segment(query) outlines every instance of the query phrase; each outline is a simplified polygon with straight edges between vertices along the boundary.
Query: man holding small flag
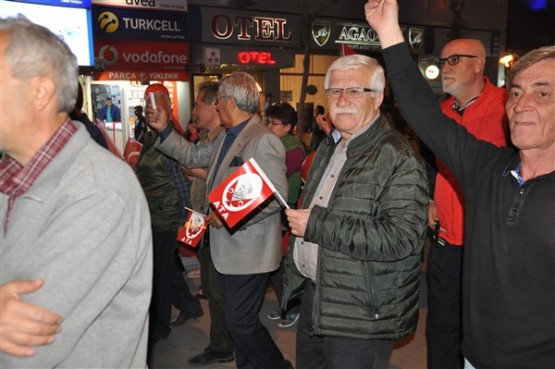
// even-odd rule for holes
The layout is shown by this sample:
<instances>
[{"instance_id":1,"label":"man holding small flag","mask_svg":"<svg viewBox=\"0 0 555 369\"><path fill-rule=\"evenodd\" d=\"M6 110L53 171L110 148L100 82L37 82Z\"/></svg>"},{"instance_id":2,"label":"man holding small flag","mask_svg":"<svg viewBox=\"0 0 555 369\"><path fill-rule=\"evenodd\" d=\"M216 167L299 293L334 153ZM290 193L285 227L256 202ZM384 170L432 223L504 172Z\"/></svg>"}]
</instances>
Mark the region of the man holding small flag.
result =
<instances>
[{"instance_id":1,"label":"man holding small flag","mask_svg":"<svg viewBox=\"0 0 555 369\"><path fill-rule=\"evenodd\" d=\"M414 333L418 317L418 294L421 256L426 228L428 196L424 165L405 138L393 129L380 109L384 96L385 78L383 69L375 59L362 55L340 56L326 72L325 84L330 113L335 129L319 146L305 185L301 208L285 210L292 234L285 262L284 289L281 307L285 309L289 300L303 291L296 345L296 368L316 368L387 369L394 341Z\"/></svg>"},{"instance_id":2,"label":"man holding small flag","mask_svg":"<svg viewBox=\"0 0 555 369\"><path fill-rule=\"evenodd\" d=\"M292 368L291 363L285 359L265 327L260 323L259 314L270 273L278 268L281 260L281 222L280 213L281 207L276 198L272 197L232 228L224 227L223 220L216 212L211 212L206 219L210 225L210 236L213 262L220 275L224 296L224 306L227 325L235 345L235 357L237 368L264 368L287 369ZM257 114L259 103L259 93L255 80L246 73L238 72L221 79L217 97L218 107L222 125L226 128L226 135L218 150L212 156L207 179L209 193L239 167L252 158L263 168L269 180L284 198L287 194L287 185L285 159L285 149L279 138L268 129Z\"/></svg>"},{"instance_id":3,"label":"man holding small flag","mask_svg":"<svg viewBox=\"0 0 555 369\"><path fill-rule=\"evenodd\" d=\"M183 226L178 233L177 240L186 244L194 248L198 246L204 235L205 230L207 229L207 224L204 215L193 210L188 208L184 208L187 212L187 217Z\"/></svg>"},{"instance_id":4,"label":"man holding small flag","mask_svg":"<svg viewBox=\"0 0 555 369\"><path fill-rule=\"evenodd\" d=\"M157 121L150 126L161 133L155 145L158 150L175 159L182 164L181 168L191 180L191 186L190 197L192 209L203 215L207 213L209 205L206 199L206 181L210 159L213 153L220 145L225 135L224 129L221 125L216 100L219 86L219 82L205 81L199 85L192 112L192 119L196 121L200 130L198 142L194 143L189 141L167 126L166 122ZM206 234L198 245L197 256L200 262L201 284L203 294L208 299L210 318L210 340L206 348L201 352L189 358L186 362L192 366L198 366L209 365L216 362L222 363L234 360L232 340L225 323L223 294L218 275L212 260L209 238Z\"/></svg>"},{"instance_id":5,"label":"man holding small flag","mask_svg":"<svg viewBox=\"0 0 555 369\"><path fill-rule=\"evenodd\" d=\"M253 157L235 171L208 194L208 198L214 210L224 222L228 228L232 229L254 211L269 198L274 195L281 205L287 209L289 206L260 167Z\"/></svg>"},{"instance_id":6,"label":"man holding small flag","mask_svg":"<svg viewBox=\"0 0 555 369\"><path fill-rule=\"evenodd\" d=\"M210 246L211 256L223 290L225 319L234 344L234 352L237 368L262 368L287 369L292 368L291 363L285 359L267 330L260 322L259 316L270 272L278 269L281 259L281 232L280 205L276 196L272 196L234 226L230 228L224 225L224 218L214 212L210 212L206 219L209 225ZM255 81L249 74L238 72L221 79L216 100L221 123L225 129L225 135L211 155L207 178L207 193L211 193L236 170L252 158L263 168L268 180L282 197L287 196L287 185L285 159L285 149L279 138L268 129L257 114L259 105L259 91ZM172 156L187 165L196 161L194 157L199 156L201 147L194 148L184 143L182 149L176 148ZM201 366L205 363L194 363Z\"/></svg>"}]
</instances>

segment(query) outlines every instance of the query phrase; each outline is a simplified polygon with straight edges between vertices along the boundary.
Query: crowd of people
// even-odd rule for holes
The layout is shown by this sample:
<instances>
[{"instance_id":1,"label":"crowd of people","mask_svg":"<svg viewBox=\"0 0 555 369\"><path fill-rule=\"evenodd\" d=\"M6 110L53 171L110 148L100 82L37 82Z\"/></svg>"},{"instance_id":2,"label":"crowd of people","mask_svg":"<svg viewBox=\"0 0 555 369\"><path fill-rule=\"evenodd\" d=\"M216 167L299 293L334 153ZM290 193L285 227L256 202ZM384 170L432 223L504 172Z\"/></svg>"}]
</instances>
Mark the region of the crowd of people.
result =
<instances>
[{"instance_id":1,"label":"crowd of people","mask_svg":"<svg viewBox=\"0 0 555 369\"><path fill-rule=\"evenodd\" d=\"M0 285L0 363L3 368L147 368L149 348L171 333L171 328L204 315L199 296L192 294L184 278L176 237L190 208L204 215L209 228L197 249L203 294L208 300L210 335L207 347L187 360L192 367L234 361L237 368L262 369L387 368L395 341L411 335L416 330L423 249L427 235L431 235L428 269L427 361L430 369L549 368L555 361L555 237L555 45L531 51L513 66L505 89L497 88L484 76L485 49L477 39L456 39L445 44L437 61L447 99L439 102L408 51L399 22L397 0L369 0L364 7L366 19L381 41L384 66L365 54L339 57L325 73L325 92L330 112L319 111L316 120L323 134L308 148L294 136L298 112L288 103L270 103L260 115L260 93L253 77L241 71L198 86L192 111L193 129L186 135L177 126L169 93L160 83L147 87L145 105L134 108L141 123L136 135L144 144L134 169L107 151L81 110L83 102L76 58L59 37L22 17L0 19L0 75L2 83L0 127L1 278ZM231 229L209 203L207 195L253 157L278 192ZM286 359L258 315L269 283L273 284L280 305L267 316L286 328L297 323L295 364ZM415 135L438 157L432 174L418 151L382 110L387 82L391 87L401 115ZM180 312L172 321L172 305ZM107 120L118 114L111 110Z\"/></svg>"}]
</instances>

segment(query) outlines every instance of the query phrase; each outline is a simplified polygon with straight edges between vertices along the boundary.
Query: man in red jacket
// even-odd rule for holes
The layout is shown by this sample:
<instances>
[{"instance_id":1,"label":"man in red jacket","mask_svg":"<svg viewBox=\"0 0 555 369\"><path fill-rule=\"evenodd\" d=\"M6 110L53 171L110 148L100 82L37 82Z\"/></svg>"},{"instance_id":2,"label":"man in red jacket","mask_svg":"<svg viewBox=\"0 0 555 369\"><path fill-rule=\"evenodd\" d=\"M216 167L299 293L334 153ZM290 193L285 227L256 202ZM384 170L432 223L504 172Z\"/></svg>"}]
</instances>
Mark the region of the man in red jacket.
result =
<instances>
[{"instance_id":1,"label":"man in red jacket","mask_svg":"<svg viewBox=\"0 0 555 369\"><path fill-rule=\"evenodd\" d=\"M441 161L437 160L438 173L436 177L434 194L429 207L429 226L435 231L429 255L428 278L428 316L427 320L428 364L429 369L458 369L463 367L463 359L461 351L461 303L464 213L464 199L455 178L449 170ZM443 91L451 96L441 103L443 113L464 127L477 138L501 146L506 146L506 115L504 107L507 99L507 94L505 90L494 86L483 74L486 61L486 54L484 46L478 39L456 39L445 44L437 63L441 71Z\"/></svg>"}]
</instances>

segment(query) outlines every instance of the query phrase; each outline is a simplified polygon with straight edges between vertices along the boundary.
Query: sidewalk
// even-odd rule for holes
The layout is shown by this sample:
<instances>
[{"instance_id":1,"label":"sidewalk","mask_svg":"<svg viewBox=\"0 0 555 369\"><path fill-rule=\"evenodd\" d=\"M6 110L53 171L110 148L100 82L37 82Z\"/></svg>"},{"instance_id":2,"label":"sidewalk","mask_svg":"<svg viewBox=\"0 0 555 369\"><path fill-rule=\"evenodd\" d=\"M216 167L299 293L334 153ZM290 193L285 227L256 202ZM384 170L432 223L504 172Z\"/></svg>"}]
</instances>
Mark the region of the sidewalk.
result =
<instances>
[{"instance_id":1,"label":"sidewalk","mask_svg":"<svg viewBox=\"0 0 555 369\"><path fill-rule=\"evenodd\" d=\"M201 299L205 315L195 321L189 321L180 327L172 327L172 332L169 337L156 343L151 353L150 369L167 369L200 368L187 365L187 359L196 354L202 352L209 342L209 329L210 323L207 300ZM396 343L391 357L389 369L426 369L425 321L427 310L425 306L426 294L425 283L421 283L421 302L420 317L416 333L412 336ZM260 315L261 321L267 328L286 358L295 364L295 348L297 324L289 328L279 328L277 325L279 321L272 321L266 318L267 314L277 306L276 298L273 290L269 289L266 294ZM235 368L235 362L221 364L217 363L201 367L208 369L224 369ZM192 279L188 278L192 293L197 292L199 284L198 278ZM422 273L422 278L425 278L425 273Z\"/></svg>"}]
</instances>

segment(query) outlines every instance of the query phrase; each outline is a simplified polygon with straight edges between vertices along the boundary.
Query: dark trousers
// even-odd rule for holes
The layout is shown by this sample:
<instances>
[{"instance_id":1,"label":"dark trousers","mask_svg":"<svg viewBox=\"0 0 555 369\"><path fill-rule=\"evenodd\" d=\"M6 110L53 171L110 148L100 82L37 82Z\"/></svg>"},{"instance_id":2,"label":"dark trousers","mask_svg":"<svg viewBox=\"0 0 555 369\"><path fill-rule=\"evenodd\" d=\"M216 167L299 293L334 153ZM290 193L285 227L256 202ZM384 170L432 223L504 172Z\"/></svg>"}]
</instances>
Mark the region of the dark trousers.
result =
<instances>
[{"instance_id":1,"label":"dark trousers","mask_svg":"<svg viewBox=\"0 0 555 369\"><path fill-rule=\"evenodd\" d=\"M213 351L221 353L233 353L233 343L225 322L224 305L223 293L220 283L218 273L215 269L211 256L210 247L205 245L198 254L200 262L201 283L203 294L207 297L211 322L210 329L210 342L208 348L209 351Z\"/></svg>"},{"instance_id":2,"label":"dark trousers","mask_svg":"<svg viewBox=\"0 0 555 369\"><path fill-rule=\"evenodd\" d=\"M296 345L296 369L387 369L394 342L393 340L370 340L312 335L312 319L315 291L315 287L313 283L306 281L301 307Z\"/></svg>"},{"instance_id":3,"label":"dark trousers","mask_svg":"<svg viewBox=\"0 0 555 369\"><path fill-rule=\"evenodd\" d=\"M153 289L150 310L150 331L151 335L157 335L161 337L167 337L170 332L171 308L172 302L185 314L191 316L198 315L202 309L197 297L192 296L186 282L177 268L174 255L177 248L176 231L164 231L162 232L153 230Z\"/></svg>"},{"instance_id":4,"label":"dark trousers","mask_svg":"<svg viewBox=\"0 0 555 369\"><path fill-rule=\"evenodd\" d=\"M153 283L152 296L150 310L150 335L158 335L162 337L167 337L170 332L169 324L171 317L171 295L174 264L174 258L173 254L177 245L176 240L176 232L171 231L161 232L153 230Z\"/></svg>"},{"instance_id":5,"label":"dark trousers","mask_svg":"<svg viewBox=\"0 0 555 369\"><path fill-rule=\"evenodd\" d=\"M191 294L189 287L182 274L182 264L181 259L178 255L177 248L174 252L174 263L172 283L171 302L182 314L188 317L194 317L200 315L202 312L202 308L198 297Z\"/></svg>"},{"instance_id":6,"label":"dark trousers","mask_svg":"<svg viewBox=\"0 0 555 369\"><path fill-rule=\"evenodd\" d=\"M293 367L286 361L267 330L260 322L259 314L263 301L269 276L269 272L259 274L235 275L219 274L224 296L224 306L226 323L235 345L235 360L238 369L289 369Z\"/></svg>"},{"instance_id":7,"label":"dark trousers","mask_svg":"<svg viewBox=\"0 0 555 369\"><path fill-rule=\"evenodd\" d=\"M283 286L284 264L284 259L283 257L279 268L270 274L270 282L272 285L277 298L278 309L280 309L283 292ZM295 299L294 301L290 301L286 312L282 311L283 319L289 313L295 313L299 311L300 307L300 303L299 299Z\"/></svg>"},{"instance_id":8,"label":"dark trousers","mask_svg":"<svg viewBox=\"0 0 555 369\"><path fill-rule=\"evenodd\" d=\"M463 367L463 357L461 351L462 332L461 327L462 323L461 310L463 248L447 244L443 246L437 246L433 245L430 247L427 276L428 284L428 313L426 327L428 354L428 369L459 369Z\"/></svg>"}]
</instances>

